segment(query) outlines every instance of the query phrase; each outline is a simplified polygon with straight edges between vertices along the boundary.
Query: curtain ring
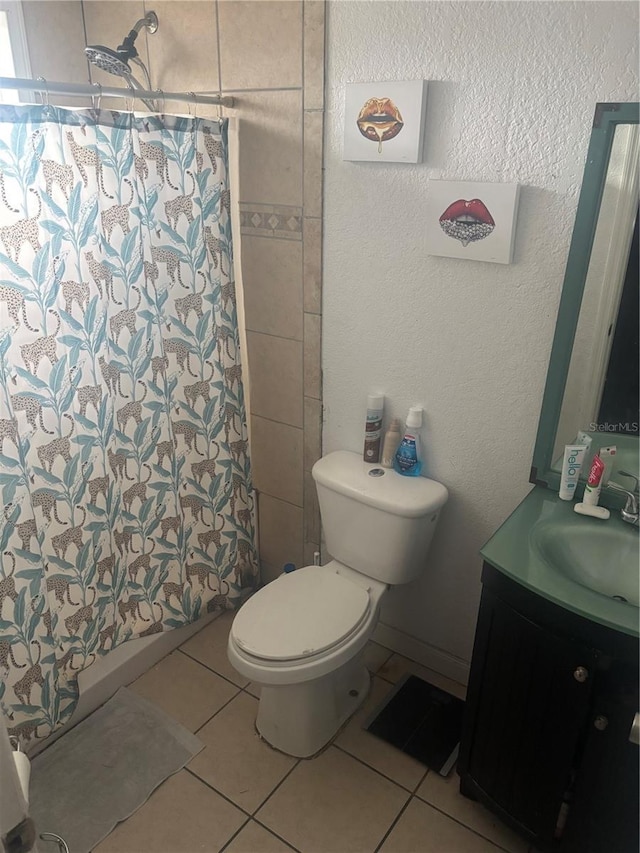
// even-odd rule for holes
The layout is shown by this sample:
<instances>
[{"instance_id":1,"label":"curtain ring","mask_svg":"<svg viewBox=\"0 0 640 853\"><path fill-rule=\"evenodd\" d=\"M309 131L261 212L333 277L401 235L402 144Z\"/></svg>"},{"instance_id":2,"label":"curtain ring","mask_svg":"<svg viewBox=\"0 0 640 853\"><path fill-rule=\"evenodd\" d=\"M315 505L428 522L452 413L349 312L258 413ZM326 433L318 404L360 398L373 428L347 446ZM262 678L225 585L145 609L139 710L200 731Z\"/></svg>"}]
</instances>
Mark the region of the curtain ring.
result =
<instances>
[{"instance_id":1,"label":"curtain ring","mask_svg":"<svg viewBox=\"0 0 640 853\"><path fill-rule=\"evenodd\" d=\"M41 88L40 92L41 96L46 95L46 100L44 101L44 105L46 108L50 108L50 101L48 84L46 80L43 76L37 76L37 81L44 84L44 88Z\"/></svg>"},{"instance_id":2,"label":"curtain ring","mask_svg":"<svg viewBox=\"0 0 640 853\"><path fill-rule=\"evenodd\" d=\"M165 96L163 90L159 88L156 91L161 100L160 112L163 114L165 113L165 103L166 105Z\"/></svg>"},{"instance_id":3,"label":"curtain ring","mask_svg":"<svg viewBox=\"0 0 640 853\"><path fill-rule=\"evenodd\" d=\"M101 106L102 90L102 85L98 82L91 84L98 89L98 93L96 96L95 94L91 96L93 109L97 112L99 112Z\"/></svg>"},{"instance_id":4,"label":"curtain ring","mask_svg":"<svg viewBox=\"0 0 640 853\"><path fill-rule=\"evenodd\" d=\"M197 96L195 92L190 91L186 93L192 97L193 105L193 114L192 111L192 104L190 103L188 108L190 117L197 119Z\"/></svg>"},{"instance_id":5,"label":"curtain ring","mask_svg":"<svg viewBox=\"0 0 640 853\"><path fill-rule=\"evenodd\" d=\"M127 87L131 95L131 100L129 97L125 97L125 109L129 112L133 112L135 104L135 91L131 83L127 81Z\"/></svg>"}]
</instances>

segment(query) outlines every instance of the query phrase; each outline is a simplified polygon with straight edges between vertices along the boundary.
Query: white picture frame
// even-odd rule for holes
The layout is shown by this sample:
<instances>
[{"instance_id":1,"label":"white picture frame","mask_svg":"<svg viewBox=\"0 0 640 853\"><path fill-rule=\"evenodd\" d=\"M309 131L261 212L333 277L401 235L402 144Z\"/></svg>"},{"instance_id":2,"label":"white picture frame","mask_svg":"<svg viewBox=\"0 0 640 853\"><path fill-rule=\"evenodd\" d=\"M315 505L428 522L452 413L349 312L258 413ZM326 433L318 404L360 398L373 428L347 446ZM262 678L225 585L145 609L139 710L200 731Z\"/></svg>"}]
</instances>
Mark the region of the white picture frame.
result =
<instances>
[{"instance_id":1,"label":"white picture frame","mask_svg":"<svg viewBox=\"0 0 640 853\"><path fill-rule=\"evenodd\" d=\"M506 264L512 263L519 194L519 184L436 180L429 179L426 206L427 212L426 247L428 254L447 257Z\"/></svg>"},{"instance_id":2,"label":"white picture frame","mask_svg":"<svg viewBox=\"0 0 640 853\"><path fill-rule=\"evenodd\" d=\"M427 81L414 79L413 81L347 83L345 87L345 118L343 160L355 161L418 163L422 161L422 153L424 133L424 118L426 109Z\"/></svg>"}]
</instances>

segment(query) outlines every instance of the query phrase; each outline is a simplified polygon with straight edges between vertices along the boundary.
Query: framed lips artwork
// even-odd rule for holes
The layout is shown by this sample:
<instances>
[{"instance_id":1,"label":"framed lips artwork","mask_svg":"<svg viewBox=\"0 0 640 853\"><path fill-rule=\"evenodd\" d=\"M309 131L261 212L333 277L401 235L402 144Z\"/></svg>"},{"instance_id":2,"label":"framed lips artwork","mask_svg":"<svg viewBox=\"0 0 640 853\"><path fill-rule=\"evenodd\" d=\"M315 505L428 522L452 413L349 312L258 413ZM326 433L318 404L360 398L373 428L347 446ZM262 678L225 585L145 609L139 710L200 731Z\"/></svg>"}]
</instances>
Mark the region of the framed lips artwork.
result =
<instances>
[{"instance_id":1,"label":"framed lips artwork","mask_svg":"<svg viewBox=\"0 0 640 853\"><path fill-rule=\"evenodd\" d=\"M418 163L422 160L423 137L426 102L427 80L363 83L347 83L345 90L345 126L343 160L362 161Z\"/></svg>"},{"instance_id":2,"label":"framed lips artwork","mask_svg":"<svg viewBox=\"0 0 640 853\"><path fill-rule=\"evenodd\" d=\"M512 262L519 193L519 184L442 181L429 179L426 206L427 219L426 238L427 253L434 255L507 264Z\"/></svg>"}]
</instances>

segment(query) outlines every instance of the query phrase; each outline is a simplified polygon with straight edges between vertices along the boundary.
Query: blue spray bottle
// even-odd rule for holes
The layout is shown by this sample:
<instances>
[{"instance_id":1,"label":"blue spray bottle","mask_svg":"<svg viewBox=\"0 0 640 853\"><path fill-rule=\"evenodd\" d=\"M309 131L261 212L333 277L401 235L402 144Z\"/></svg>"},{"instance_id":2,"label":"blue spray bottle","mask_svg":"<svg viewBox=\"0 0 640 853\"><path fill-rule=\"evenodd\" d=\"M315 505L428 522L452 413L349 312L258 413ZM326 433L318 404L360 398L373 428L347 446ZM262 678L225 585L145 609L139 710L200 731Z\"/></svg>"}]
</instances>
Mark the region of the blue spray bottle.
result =
<instances>
[{"instance_id":1,"label":"blue spray bottle","mask_svg":"<svg viewBox=\"0 0 640 853\"><path fill-rule=\"evenodd\" d=\"M394 467L397 472L406 476L419 476L422 469L420 442L418 431L422 425L422 407L411 407L407 416L405 433L395 454Z\"/></svg>"}]
</instances>

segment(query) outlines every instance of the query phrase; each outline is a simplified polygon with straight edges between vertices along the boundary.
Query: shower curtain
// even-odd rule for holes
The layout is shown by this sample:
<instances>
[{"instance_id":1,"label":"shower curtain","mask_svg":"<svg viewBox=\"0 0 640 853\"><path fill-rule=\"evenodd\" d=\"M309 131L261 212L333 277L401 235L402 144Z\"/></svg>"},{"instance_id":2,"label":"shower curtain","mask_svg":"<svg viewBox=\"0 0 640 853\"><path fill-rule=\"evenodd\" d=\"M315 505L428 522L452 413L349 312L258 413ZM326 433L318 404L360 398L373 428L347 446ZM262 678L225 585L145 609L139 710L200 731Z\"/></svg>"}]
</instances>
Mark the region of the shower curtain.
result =
<instances>
[{"instance_id":1,"label":"shower curtain","mask_svg":"<svg viewBox=\"0 0 640 853\"><path fill-rule=\"evenodd\" d=\"M234 607L257 580L250 472L233 276L226 121L58 108L0 106L0 706L10 731L25 742L45 736L69 718L77 701L77 673L123 641L176 628L210 611Z\"/></svg>"}]
</instances>

